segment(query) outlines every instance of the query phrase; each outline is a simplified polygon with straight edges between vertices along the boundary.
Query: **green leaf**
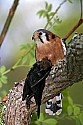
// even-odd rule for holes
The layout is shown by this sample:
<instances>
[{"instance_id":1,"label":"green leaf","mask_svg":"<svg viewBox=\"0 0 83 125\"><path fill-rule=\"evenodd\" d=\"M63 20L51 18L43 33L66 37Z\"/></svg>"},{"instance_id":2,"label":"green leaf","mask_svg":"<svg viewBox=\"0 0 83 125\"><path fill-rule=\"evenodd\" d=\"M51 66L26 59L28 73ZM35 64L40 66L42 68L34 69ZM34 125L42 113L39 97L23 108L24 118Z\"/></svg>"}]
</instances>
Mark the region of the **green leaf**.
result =
<instances>
[{"instance_id":1,"label":"green leaf","mask_svg":"<svg viewBox=\"0 0 83 125\"><path fill-rule=\"evenodd\" d=\"M37 119L37 115L35 111L32 115L32 121L36 121Z\"/></svg>"},{"instance_id":2,"label":"green leaf","mask_svg":"<svg viewBox=\"0 0 83 125\"><path fill-rule=\"evenodd\" d=\"M57 15L55 19L54 17L54 22L59 23L61 23L63 21L61 20L60 19Z\"/></svg>"},{"instance_id":3,"label":"green leaf","mask_svg":"<svg viewBox=\"0 0 83 125\"><path fill-rule=\"evenodd\" d=\"M2 82L0 80L0 88L2 88Z\"/></svg>"},{"instance_id":4,"label":"green leaf","mask_svg":"<svg viewBox=\"0 0 83 125\"><path fill-rule=\"evenodd\" d=\"M2 74L2 78L7 80L7 76L3 75Z\"/></svg>"},{"instance_id":5,"label":"green leaf","mask_svg":"<svg viewBox=\"0 0 83 125\"><path fill-rule=\"evenodd\" d=\"M46 10L41 10L36 13L39 15L40 19L42 15L43 17L43 15L45 11Z\"/></svg>"},{"instance_id":6,"label":"green leaf","mask_svg":"<svg viewBox=\"0 0 83 125\"><path fill-rule=\"evenodd\" d=\"M55 24L53 27L53 28L56 32L57 27Z\"/></svg>"},{"instance_id":7,"label":"green leaf","mask_svg":"<svg viewBox=\"0 0 83 125\"><path fill-rule=\"evenodd\" d=\"M34 124L39 125L40 123L40 121L38 120L34 122L36 123Z\"/></svg>"},{"instance_id":8,"label":"green leaf","mask_svg":"<svg viewBox=\"0 0 83 125\"><path fill-rule=\"evenodd\" d=\"M54 118L50 118L43 121L43 122L47 124L48 125L56 125L57 124L57 120L53 119Z\"/></svg>"},{"instance_id":9,"label":"green leaf","mask_svg":"<svg viewBox=\"0 0 83 125\"><path fill-rule=\"evenodd\" d=\"M40 113L40 116L39 121L42 122L45 118L46 117L45 113Z\"/></svg>"},{"instance_id":10,"label":"green leaf","mask_svg":"<svg viewBox=\"0 0 83 125\"><path fill-rule=\"evenodd\" d=\"M81 125L80 120L77 118L75 118L76 125Z\"/></svg>"},{"instance_id":11,"label":"green leaf","mask_svg":"<svg viewBox=\"0 0 83 125\"><path fill-rule=\"evenodd\" d=\"M80 108L76 106L74 106L74 115L79 115L80 113Z\"/></svg>"},{"instance_id":12,"label":"green leaf","mask_svg":"<svg viewBox=\"0 0 83 125\"><path fill-rule=\"evenodd\" d=\"M63 91L63 95L65 95L65 97L68 97L69 93L70 92L66 89L64 90Z\"/></svg>"},{"instance_id":13,"label":"green leaf","mask_svg":"<svg viewBox=\"0 0 83 125\"><path fill-rule=\"evenodd\" d=\"M20 46L20 50L27 50L30 46L30 44L23 44Z\"/></svg>"},{"instance_id":14,"label":"green leaf","mask_svg":"<svg viewBox=\"0 0 83 125\"><path fill-rule=\"evenodd\" d=\"M35 57L35 53L34 48L30 53L33 58Z\"/></svg>"},{"instance_id":15,"label":"green leaf","mask_svg":"<svg viewBox=\"0 0 83 125\"><path fill-rule=\"evenodd\" d=\"M48 3L46 1L45 3L45 9L49 8L48 7Z\"/></svg>"},{"instance_id":16,"label":"green leaf","mask_svg":"<svg viewBox=\"0 0 83 125\"><path fill-rule=\"evenodd\" d=\"M69 96L68 95L68 100L69 104L73 106L73 101L71 97Z\"/></svg>"},{"instance_id":17,"label":"green leaf","mask_svg":"<svg viewBox=\"0 0 83 125\"><path fill-rule=\"evenodd\" d=\"M62 99L64 100L63 102L63 106L62 109L63 107L63 112L64 114L67 113L67 108L69 104L68 101L65 95L63 96L66 98Z\"/></svg>"},{"instance_id":18,"label":"green leaf","mask_svg":"<svg viewBox=\"0 0 83 125\"><path fill-rule=\"evenodd\" d=\"M72 4L72 0L68 0L70 4L71 2Z\"/></svg>"},{"instance_id":19,"label":"green leaf","mask_svg":"<svg viewBox=\"0 0 83 125\"><path fill-rule=\"evenodd\" d=\"M48 13L45 11L43 15L43 17L48 17Z\"/></svg>"},{"instance_id":20,"label":"green leaf","mask_svg":"<svg viewBox=\"0 0 83 125\"><path fill-rule=\"evenodd\" d=\"M28 58L27 54L26 56L24 56L22 60L22 64L25 64L27 62Z\"/></svg>"},{"instance_id":21,"label":"green leaf","mask_svg":"<svg viewBox=\"0 0 83 125\"><path fill-rule=\"evenodd\" d=\"M4 97L5 96L7 95L7 92L4 90L2 90L1 93Z\"/></svg>"},{"instance_id":22,"label":"green leaf","mask_svg":"<svg viewBox=\"0 0 83 125\"><path fill-rule=\"evenodd\" d=\"M55 14L55 12L52 12L48 15L50 16L54 16Z\"/></svg>"},{"instance_id":23,"label":"green leaf","mask_svg":"<svg viewBox=\"0 0 83 125\"><path fill-rule=\"evenodd\" d=\"M3 73L6 69L5 65L4 67L3 65L0 69L0 72Z\"/></svg>"},{"instance_id":24,"label":"green leaf","mask_svg":"<svg viewBox=\"0 0 83 125\"><path fill-rule=\"evenodd\" d=\"M70 104L67 108L67 111L69 116L72 115L73 111L73 109L71 105Z\"/></svg>"},{"instance_id":25,"label":"green leaf","mask_svg":"<svg viewBox=\"0 0 83 125\"><path fill-rule=\"evenodd\" d=\"M79 119L82 125L83 125L83 114L82 112L79 116Z\"/></svg>"},{"instance_id":26,"label":"green leaf","mask_svg":"<svg viewBox=\"0 0 83 125\"><path fill-rule=\"evenodd\" d=\"M7 76L3 75L2 74L1 81L2 83L6 84L7 82Z\"/></svg>"},{"instance_id":27,"label":"green leaf","mask_svg":"<svg viewBox=\"0 0 83 125\"><path fill-rule=\"evenodd\" d=\"M34 122L37 120L37 115L35 111L32 115L31 122L31 124L29 125L38 125Z\"/></svg>"},{"instance_id":28,"label":"green leaf","mask_svg":"<svg viewBox=\"0 0 83 125\"><path fill-rule=\"evenodd\" d=\"M49 25L52 26L52 22L49 22Z\"/></svg>"},{"instance_id":29,"label":"green leaf","mask_svg":"<svg viewBox=\"0 0 83 125\"><path fill-rule=\"evenodd\" d=\"M52 4L50 4L47 9L47 10L49 13L52 9Z\"/></svg>"}]
</instances>

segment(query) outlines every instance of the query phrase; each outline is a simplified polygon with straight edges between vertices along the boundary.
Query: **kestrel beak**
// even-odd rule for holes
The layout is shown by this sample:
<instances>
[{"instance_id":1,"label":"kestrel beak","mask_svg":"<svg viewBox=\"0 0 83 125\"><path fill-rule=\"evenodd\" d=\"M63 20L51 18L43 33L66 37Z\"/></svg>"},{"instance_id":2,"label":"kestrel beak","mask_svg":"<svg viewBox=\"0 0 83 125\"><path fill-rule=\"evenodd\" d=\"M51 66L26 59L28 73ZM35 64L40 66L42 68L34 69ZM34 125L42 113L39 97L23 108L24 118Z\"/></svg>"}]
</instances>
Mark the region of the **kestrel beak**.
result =
<instances>
[{"instance_id":1,"label":"kestrel beak","mask_svg":"<svg viewBox=\"0 0 83 125\"><path fill-rule=\"evenodd\" d=\"M39 33L34 33L33 37L32 35L32 40L34 40L38 38L39 37Z\"/></svg>"}]
</instances>

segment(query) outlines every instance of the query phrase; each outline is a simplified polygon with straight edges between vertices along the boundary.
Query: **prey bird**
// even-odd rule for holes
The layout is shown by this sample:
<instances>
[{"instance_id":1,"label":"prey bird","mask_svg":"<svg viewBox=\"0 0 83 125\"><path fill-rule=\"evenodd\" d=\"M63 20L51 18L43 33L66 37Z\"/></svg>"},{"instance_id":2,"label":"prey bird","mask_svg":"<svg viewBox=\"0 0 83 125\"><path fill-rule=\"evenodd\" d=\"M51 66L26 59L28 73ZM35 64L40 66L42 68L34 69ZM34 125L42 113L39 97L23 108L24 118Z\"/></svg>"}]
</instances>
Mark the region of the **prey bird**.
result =
<instances>
[{"instance_id":1,"label":"prey bird","mask_svg":"<svg viewBox=\"0 0 83 125\"><path fill-rule=\"evenodd\" d=\"M24 87L23 89L22 100L23 102L26 98L26 104L27 108L30 108L30 101L33 96L34 98L36 103L37 109L37 115L39 119L40 115L40 108L42 96L42 94L45 84L45 80L49 74L51 70L52 65L50 60L47 59L49 58L44 58L40 61L37 61L33 66L29 72L25 81Z\"/></svg>"}]
</instances>

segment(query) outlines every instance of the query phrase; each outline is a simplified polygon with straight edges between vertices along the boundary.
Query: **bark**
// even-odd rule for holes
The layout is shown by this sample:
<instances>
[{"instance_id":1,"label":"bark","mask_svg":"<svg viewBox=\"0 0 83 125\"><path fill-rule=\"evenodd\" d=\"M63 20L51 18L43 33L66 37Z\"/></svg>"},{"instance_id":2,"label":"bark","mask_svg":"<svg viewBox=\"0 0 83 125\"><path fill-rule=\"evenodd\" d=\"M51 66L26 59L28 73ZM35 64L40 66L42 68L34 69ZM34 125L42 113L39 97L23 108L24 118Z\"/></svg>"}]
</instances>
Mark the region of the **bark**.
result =
<instances>
[{"instance_id":1,"label":"bark","mask_svg":"<svg viewBox=\"0 0 83 125\"><path fill-rule=\"evenodd\" d=\"M79 82L79 81L83 80L83 34L78 34L76 37L72 38L67 47L67 54L65 58L56 65L52 67L52 69L47 79L46 80L45 88L44 89L42 99L42 103L46 102L49 99L53 97L59 92L74 84L75 83ZM34 110L35 112L36 107L34 99L32 97L32 102L29 110L27 110L25 105L25 101L22 101L22 94L24 82L24 80L15 83L13 88L11 89L9 94L8 95L8 99L6 103L6 106L4 116L4 121L5 125L29 125L31 120L31 114Z\"/></svg>"}]
</instances>

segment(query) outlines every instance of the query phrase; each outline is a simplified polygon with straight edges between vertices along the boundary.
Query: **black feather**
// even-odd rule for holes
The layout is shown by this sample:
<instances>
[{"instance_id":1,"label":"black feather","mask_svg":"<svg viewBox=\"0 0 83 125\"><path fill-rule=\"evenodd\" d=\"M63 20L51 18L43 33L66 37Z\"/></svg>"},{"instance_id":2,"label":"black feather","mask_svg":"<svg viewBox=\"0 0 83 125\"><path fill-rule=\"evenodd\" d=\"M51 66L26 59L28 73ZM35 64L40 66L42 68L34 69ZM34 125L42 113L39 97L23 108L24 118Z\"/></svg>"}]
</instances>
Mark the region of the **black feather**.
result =
<instances>
[{"instance_id":1,"label":"black feather","mask_svg":"<svg viewBox=\"0 0 83 125\"><path fill-rule=\"evenodd\" d=\"M23 90L22 100L25 100L26 98L26 104L28 109L30 106L30 100L32 97L33 96L34 96L37 107L37 114L39 119L40 115L40 109L42 94L43 90L45 86L45 80L49 74L50 71L52 66L51 62L46 58L42 59L42 61L39 61L35 63L29 72L25 81L24 87Z\"/></svg>"}]
</instances>

